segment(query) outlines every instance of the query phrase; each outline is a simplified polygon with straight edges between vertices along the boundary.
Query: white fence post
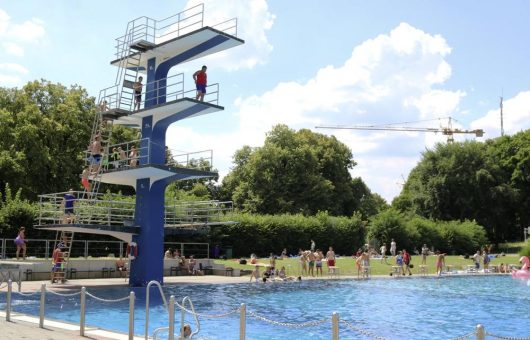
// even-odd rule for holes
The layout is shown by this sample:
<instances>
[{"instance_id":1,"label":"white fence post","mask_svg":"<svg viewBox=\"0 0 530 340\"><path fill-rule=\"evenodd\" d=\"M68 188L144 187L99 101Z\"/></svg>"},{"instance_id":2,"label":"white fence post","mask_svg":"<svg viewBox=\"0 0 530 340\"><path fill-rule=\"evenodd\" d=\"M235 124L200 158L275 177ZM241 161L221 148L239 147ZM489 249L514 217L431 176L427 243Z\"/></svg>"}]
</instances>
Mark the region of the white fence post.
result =
<instances>
[{"instance_id":1,"label":"white fence post","mask_svg":"<svg viewBox=\"0 0 530 340\"><path fill-rule=\"evenodd\" d=\"M332 339L334 340L338 340L339 338L339 315L337 312L333 312L332 317Z\"/></svg>"},{"instance_id":2,"label":"white fence post","mask_svg":"<svg viewBox=\"0 0 530 340\"><path fill-rule=\"evenodd\" d=\"M86 298L86 288L82 286L80 296L80 336L84 336L85 334L85 328Z\"/></svg>"},{"instance_id":3,"label":"white fence post","mask_svg":"<svg viewBox=\"0 0 530 340\"><path fill-rule=\"evenodd\" d=\"M240 340L245 340L246 332L246 306L243 302L240 307Z\"/></svg>"},{"instance_id":4,"label":"white fence post","mask_svg":"<svg viewBox=\"0 0 530 340\"><path fill-rule=\"evenodd\" d=\"M168 335L168 340L174 340L174 334L175 314L175 298L172 294L169 299L168 310L168 318L169 322L168 329L169 334Z\"/></svg>"},{"instance_id":5,"label":"white fence post","mask_svg":"<svg viewBox=\"0 0 530 340\"><path fill-rule=\"evenodd\" d=\"M10 278L8 281L8 289L6 299L6 321L10 322L11 309L11 305L12 287L12 281Z\"/></svg>"},{"instance_id":6,"label":"white fence post","mask_svg":"<svg viewBox=\"0 0 530 340\"><path fill-rule=\"evenodd\" d=\"M39 326L40 328L44 328L44 324L45 304L45 300L46 284L42 284L41 287L40 305L39 318Z\"/></svg>"},{"instance_id":7,"label":"white fence post","mask_svg":"<svg viewBox=\"0 0 530 340\"><path fill-rule=\"evenodd\" d=\"M133 340L134 338L134 313L135 297L135 293L131 291L129 297L129 336L129 340Z\"/></svg>"},{"instance_id":8,"label":"white fence post","mask_svg":"<svg viewBox=\"0 0 530 340\"><path fill-rule=\"evenodd\" d=\"M485 330L483 325L479 324L476 327L476 339L479 340L485 340Z\"/></svg>"}]
</instances>

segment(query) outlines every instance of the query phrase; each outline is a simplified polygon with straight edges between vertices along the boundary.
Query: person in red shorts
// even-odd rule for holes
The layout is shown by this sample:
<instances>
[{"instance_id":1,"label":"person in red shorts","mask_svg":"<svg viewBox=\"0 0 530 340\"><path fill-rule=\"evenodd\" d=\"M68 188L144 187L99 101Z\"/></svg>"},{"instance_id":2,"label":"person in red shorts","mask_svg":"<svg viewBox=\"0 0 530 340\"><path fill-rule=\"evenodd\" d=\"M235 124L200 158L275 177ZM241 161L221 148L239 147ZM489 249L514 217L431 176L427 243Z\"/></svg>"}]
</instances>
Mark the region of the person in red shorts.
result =
<instances>
[{"instance_id":1,"label":"person in red shorts","mask_svg":"<svg viewBox=\"0 0 530 340\"><path fill-rule=\"evenodd\" d=\"M330 272L330 268L329 267L334 267L335 265L335 252L334 252L332 247L330 246L328 251L326 254L326 256L328 268L328 272Z\"/></svg>"},{"instance_id":2,"label":"person in red shorts","mask_svg":"<svg viewBox=\"0 0 530 340\"><path fill-rule=\"evenodd\" d=\"M204 101L204 96L206 92L207 80L207 76L206 72L207 68L206 66L202 66L201 70L196 71L193 75L193 78L195 82L196 86L197 93L196 96L196 100Z\"/></svg>"}]
</instances>

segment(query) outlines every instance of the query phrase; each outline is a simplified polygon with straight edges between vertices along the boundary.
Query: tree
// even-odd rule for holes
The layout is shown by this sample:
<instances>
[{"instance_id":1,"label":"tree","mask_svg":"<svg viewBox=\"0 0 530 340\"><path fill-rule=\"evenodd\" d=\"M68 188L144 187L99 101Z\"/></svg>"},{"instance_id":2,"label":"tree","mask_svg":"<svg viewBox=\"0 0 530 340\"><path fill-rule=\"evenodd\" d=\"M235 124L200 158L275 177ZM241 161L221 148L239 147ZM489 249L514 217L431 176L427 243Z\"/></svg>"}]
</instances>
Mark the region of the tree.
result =
<instances>
[{"instance_id":1,"label":"tree","mask_svg":"<svg viewBox=\"0 0 530 340\"><path fill-rule=\"evenodd\" d=\"M327 211L332 215L351 216L361 205L358 200L363 196L356 197L354 192L356 183L353 182L349 172L356 164L348 147L335 138L316 133L306 129L295 131L284 125L277 125L267 135L264 146L255 148L245 146L236 152L233 159L235 167L223 180L220 197L233 200L236 207L244 211L264 214L291 213L312 215L320 211Z\"/></svg>"},{"instance_id":2,"label":"tree","mask_svg":"<svg viewBox=\"0 0 530 340\"><path fill-rule=\"evenodd\" d=\"M84 155L82 151L86 149L89 142L95 109L93 98L89 97L86 91L78 86L65 87L42 80L28 83L21 90L0 88L0 191L8 182L15 191L21 188L23 197L35 200L37 195L48 192L64 191L71 187L80 188L79 175L82 170Z\"/></svg>"},{"instance_id":3,"label":"tree","mask_svg":"<svg viewBox=\"0 0 530 340\"><path fill-rule=\"evenodd\" d=\"M476 221L485 228L490 239L497 243L502 240L514 236L509 232L510 226L515 224L516 217L514 209L517 193L508 182L508 173L491 154L490 146L482 143L466 141L462 143L446 144L437 144L434 149L425 151L418 165L412 170L401 194L393 201L393 206L401 210L416 213L427 218L444 221L457 220L462 221L467 219Z\"/></svg>"}]
</instances>

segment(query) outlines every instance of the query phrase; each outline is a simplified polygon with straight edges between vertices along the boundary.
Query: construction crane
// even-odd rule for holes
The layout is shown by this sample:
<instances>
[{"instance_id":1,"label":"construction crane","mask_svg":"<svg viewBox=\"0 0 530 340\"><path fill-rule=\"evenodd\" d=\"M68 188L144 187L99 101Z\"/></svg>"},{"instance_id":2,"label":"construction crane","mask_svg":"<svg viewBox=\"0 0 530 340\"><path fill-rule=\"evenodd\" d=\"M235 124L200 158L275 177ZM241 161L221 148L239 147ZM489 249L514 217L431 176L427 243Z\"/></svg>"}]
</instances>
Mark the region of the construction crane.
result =
<instances>
[{"instance_id":1,"label":"construction crane","mask_svg":"<svg viewBox=\"0 0 530 340\"><path fill-rule=\"evenodd\" d=\"M331 126L317 126L314 128L321 129L337 129L360 130L370 130L393 131L416 132L426 132L441 133L447 136L447 142L450 143L454 142L454 134L473 134L477 137L481 137L484 135L484 131L482 129L468 130L464 130L456 128L454 130L452 127L452 117L444 117L448 119L448 124L446 127L432 128L422 127L400 126L393 126L396 124L374 125L366 125L344 126L339 125ZM403 123L396 123L398 124L417 123L415 122L405 122Z\"/></svg>"}]
</instances>

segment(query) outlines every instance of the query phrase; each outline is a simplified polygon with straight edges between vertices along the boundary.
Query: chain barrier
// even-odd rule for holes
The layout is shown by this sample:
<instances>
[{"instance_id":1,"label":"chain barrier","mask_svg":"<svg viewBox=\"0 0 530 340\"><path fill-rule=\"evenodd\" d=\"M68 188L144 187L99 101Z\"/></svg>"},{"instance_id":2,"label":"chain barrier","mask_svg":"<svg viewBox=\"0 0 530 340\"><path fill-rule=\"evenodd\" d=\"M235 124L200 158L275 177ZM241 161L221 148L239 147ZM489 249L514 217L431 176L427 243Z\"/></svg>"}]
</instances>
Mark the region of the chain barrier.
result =
<instances>
[{"instance_id":1,"label":"chain barrier","mask_svg":"<svg viewBox=\"0 0 530 340\"><path fill-rule=\"evenodd\" d=\"M48 292L54 295L66 297L70 297L78 295L82 294L81 293L79 290L79 292L71 293L59 293L52 290L49 290L46 286L46 292Z\"/></svg>"},{"instance_id":2,"label":"chain barrier","mask_svg":"<svg viewBox=\"0 0 530 340\"><path fill-rule=\"evenodd\" d=\"M496 335L491 333L486 332L485 335L488 336L500 339L509 340L530 340L530 338L524 338L512 337Z\"/></svg>"},{"instance_id":3,"label":"chain barrier","mask_svg":"<svg viewBox=\"0 0 530 340\"><path fill-rule=\"evenodd\" d=\"M40 291L35 291L30 293L26 293L18 292L13 291L12 293L14 294L18 294L22 296L27 297L35 295L40 294Z\"/></svg>"},{"instance_id":4,"label":"chain barrier","mask_svg":"<svg viewBox=\"0 0 530 340\"><path fill-rule=\"evenodd\" d=\"M106 299L100 298L88 292L86 292L86 295L91 297L98 301L105 302L111 302L109 303L117 302L126 301L124 300L129 300L130 297L128 296L122 298L116 299Z\"/></svg>"},{"instance_id":5,"label":"chain barrier","mask_svg":"<svg viewBox=\"0 0 530 340\"><path fill-rule=\"evenodd\" d=\"M319 320L300 323L294 323L280 322L269 319L259 315L254 312L250 311L247 311L247 314L261 321L263 321L274 325L286 327L291 328L301 328L312 327L327 323L331 321L331 318L326 318Z\"/></svg>"},{"instance_id":6,"label":"chain barrier","mask_svg":"<svg viewBox=\"0 0 530 340\"><path fill-rule=\"evenodd\" d=\"M175 301L175 305L179 308L187 313L188 313L195 316L205 318L221 318L229 316L240 312L240 308L234 309L236 310L231 311L221 314L204 314L198 313L188 309L182 305Z\"/></svg>"},{"instance_id":7,"label":"chain barrier","mask_svg":"<svg viewBox=\"0 0 530 340\"><path fill-rule=\"evenodd\" d=\"M346 327L347 328L356 332L363 335L379 340L386 340L388 339L374 334L366 330L361 329L355 326L349 322L345 320L340 320L339 323L341 323L345 325Z\"/></svg>"}]
</instances>

